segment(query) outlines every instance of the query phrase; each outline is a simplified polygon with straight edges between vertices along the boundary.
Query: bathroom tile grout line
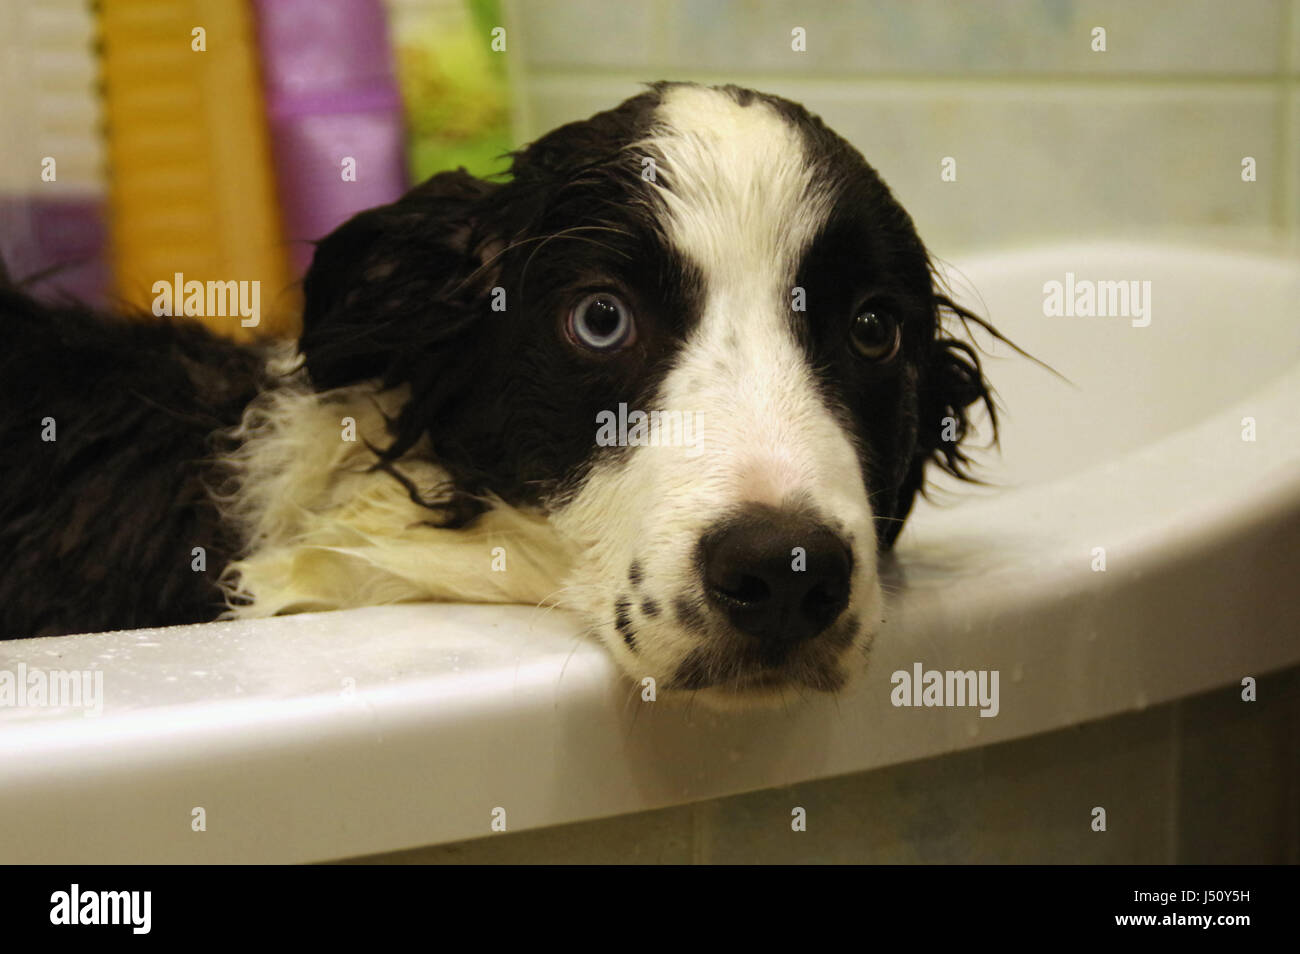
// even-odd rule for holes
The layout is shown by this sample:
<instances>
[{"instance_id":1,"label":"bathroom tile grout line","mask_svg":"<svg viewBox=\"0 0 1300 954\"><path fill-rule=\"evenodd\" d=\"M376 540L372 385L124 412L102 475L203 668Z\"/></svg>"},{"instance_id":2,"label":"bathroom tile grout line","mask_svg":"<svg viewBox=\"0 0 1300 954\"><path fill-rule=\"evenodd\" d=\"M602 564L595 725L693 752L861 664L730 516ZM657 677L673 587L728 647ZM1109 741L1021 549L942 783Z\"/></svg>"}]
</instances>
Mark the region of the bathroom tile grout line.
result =
<instances>
[{"instance_id":1,"label":"bathroom tile grout line","mask_svg":"<svg viewBox=\"0 0 1300 954\"><path fill-rule=\"evenodd\" d=\"M532 100L524 93L531 78L531 73L527 53L527 41L524 40L522 55L508 57L505 66L506 85L509 98L510 131L514 145L522 144L532 138L527 131L533 129ZM527 34L517 26L521 21L517 5L520 0L502 0L501 12L508 38ZM518 38L512 42L518 44Z\"/></svg>"},{"instance_id":2,"label":"bathroom tile grout line","mask_svg":"<svg viewBox=\"0 0 1300 954\"><path fill-rule=\"evenodd\" d=\"M1168 782L1166 832L1166 863L1172 865L1179 863L1182 801L1181 794L1180 776L1182 760L1182 717L1184 705L1183 700L1175 700L1169 708L1170 727L1169 732Z\"/></svg>"},{"instance_id":3,"label":"bathroom tile grout line","mask_svg":"<svg viewBox=\"0 0 1300 954\"><path fill-rule=\"evenodd\" d=\"M1276 201L1280 208L1279 225L1293 235L1300 235L1300 148L1296 145L1300 137L1300 0L1293 0L1282 8L1280 33L1282 38L1281 63L1285 75L1280 85L1281 94L1277 108L1280 114L1277 122L1278 140L1278 154L1279 187L1276 191Z\"/></svg>"},{"instance_id":4,"label":"bathroom tile grout line","mask_svg":"<svg viewBox=\"0 0 1300 954\"><path fill-rule=\"evenodd\" d=\"M641 67L612 66L597 64L560 66L544 64L524 64L528 80L586 82L598 79L638 84L678 74L686 74L700 82L718 84L733 83L767 85L793 82L842 88L852 86L864 88L879 84L909 85L919 88L959 85L965 88L1050 87L1070 89L1133 87L1138 88L1221 87L1225 89L1275 88L1300 82L1300 69L1283 69L1257 74L1171 73L1036 73L938 73L860 72L850 74L794 71L776 72L743 68L732 70L699 70L694 67L647 64Z\"/></svg>"},{"instance_id":5,"label":"bathroom tile grout line","mask_svg":"<svg viewBox=\"0 0 1300 954\"><path fill-rule=\"evenodd\" d=\"M1278 187L1275 191L1279 214L1276 222L1281 228L1294 234L1300 234L1300 150L1295 143L1300 136L1300 84L1287 84L1277 106L1278 116L1276 123L1278 132L1277 159Z\"/></svg>"}]
</instances>

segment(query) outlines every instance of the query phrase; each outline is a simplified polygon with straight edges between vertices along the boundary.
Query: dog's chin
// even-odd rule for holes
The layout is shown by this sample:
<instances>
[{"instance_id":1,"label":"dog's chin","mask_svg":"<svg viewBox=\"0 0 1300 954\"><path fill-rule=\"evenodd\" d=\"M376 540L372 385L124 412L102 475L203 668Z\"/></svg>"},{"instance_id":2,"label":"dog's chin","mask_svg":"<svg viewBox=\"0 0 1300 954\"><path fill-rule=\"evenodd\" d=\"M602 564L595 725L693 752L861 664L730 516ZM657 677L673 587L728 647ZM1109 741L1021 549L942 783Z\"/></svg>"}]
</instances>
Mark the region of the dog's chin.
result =
<instances>
[{"instance_id":1,"label":"dog's chin","mask_svg":"<svg viewBox=\"0 0 1300 954\"><path fill-rule=\"evenodd\" d=\"M787 709L804 705L816 696L828 694L812 690L795 682L788 682L772 685L738 689L717 687L687 691L671 691L667 694L674 702L725 714Z\"/></svg>"},{"instance_id":2,"label":"dog's chin","mask_svg":"<svg viewBox=\"0 0 1300 954\"><path fill-rule=\"evenodd\" d=\"M763 671L724 683L698 689L669 689L660 697L671 704L702 707L712 711L726 713L767 710L805 704L820 697L831 697L851 684L851 675L844 663L840 662L813 675L796 675L779 671Z\"/></svg>"}]
</instances>

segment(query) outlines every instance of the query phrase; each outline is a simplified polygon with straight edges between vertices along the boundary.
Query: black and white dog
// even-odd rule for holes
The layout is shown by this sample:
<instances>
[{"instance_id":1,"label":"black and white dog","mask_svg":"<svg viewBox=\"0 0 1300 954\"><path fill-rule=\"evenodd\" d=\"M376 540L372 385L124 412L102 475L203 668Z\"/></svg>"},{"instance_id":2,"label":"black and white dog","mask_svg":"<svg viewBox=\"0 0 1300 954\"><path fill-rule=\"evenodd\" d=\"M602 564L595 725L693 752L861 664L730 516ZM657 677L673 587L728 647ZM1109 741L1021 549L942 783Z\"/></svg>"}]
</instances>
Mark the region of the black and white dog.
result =
<instances>
[{"instance_id":1,"label":"black and white dog","mask_svg":"<svg viewBox=\"0 0 1300 954\"><path fill-rule=\"evenodd\" d=\"M392 205L361 213L320 243L306 280L303 331L297 347L234 345L185 320L135 321L39 304L11 287L0 291L0 635L26 637L423 600L555 603L572 609L633 677L730 698L842 687L883 618L877 555L893 544L930 463L965 477L969 406L994 407L974 349L944 332L943 318L980 321L937 291L928 256L907 215L859 153L798 104L748 90L662 82L614 109L558 129L516 154L508 182L487 182L461 171L439 174Z\"/></svg>"}]
</instances>

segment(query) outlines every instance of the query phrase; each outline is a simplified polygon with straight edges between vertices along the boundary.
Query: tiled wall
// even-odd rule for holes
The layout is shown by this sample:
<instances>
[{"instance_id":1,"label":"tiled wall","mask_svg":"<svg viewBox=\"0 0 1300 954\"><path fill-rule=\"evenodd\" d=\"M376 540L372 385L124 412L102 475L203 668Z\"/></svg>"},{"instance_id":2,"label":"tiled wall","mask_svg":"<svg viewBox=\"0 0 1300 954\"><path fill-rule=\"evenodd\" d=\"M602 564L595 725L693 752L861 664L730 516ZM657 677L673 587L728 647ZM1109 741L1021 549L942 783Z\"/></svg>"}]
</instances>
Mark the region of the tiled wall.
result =
<instances>
[{"instance_id":1,"label":"tiled wall","mask_svg":"<svg viewBox=\"0 0 1300 954\"><path fill-rule=\"evenodd\" d=\"M740 83L800 100L861 149L912 213L922 237L940 255L1061 237L1102 236L1195 237L1226 241L1267 241L1300 235L1300 0L804 0L796 3L759 0L651 0L639 4L586 0L516 0L508 5L519 139L529 140L560 124L611 106L639 89L639 82L661 78ZM940 181L940 160L948 155L957 159L957 182ZM1242 156L1258 160L1257 182L1241 181ZM791 29L806 30L807 52L791 51ZM1092 52L1091 30L1106 29L1107 52Z\"/></svg>"},{"instance_id":2,"label":"tiled wall","mask_svg":"<svg viewBox=\"0 0 1300 954\"><path fill-rule=\"evenodd\" d=\"M1233 688L1075 728L875 771L634 815L487 838L358 860L396 864L519 863L1225 863L1298 863L1300 851L1300 669L1261 677L1257 703L1243 703ZM1097 805L1107 810L1107 831L1092 831L1091 811ZM791 809L806 809L807 831L791 831Z\"/></svg>"}]
</instances>

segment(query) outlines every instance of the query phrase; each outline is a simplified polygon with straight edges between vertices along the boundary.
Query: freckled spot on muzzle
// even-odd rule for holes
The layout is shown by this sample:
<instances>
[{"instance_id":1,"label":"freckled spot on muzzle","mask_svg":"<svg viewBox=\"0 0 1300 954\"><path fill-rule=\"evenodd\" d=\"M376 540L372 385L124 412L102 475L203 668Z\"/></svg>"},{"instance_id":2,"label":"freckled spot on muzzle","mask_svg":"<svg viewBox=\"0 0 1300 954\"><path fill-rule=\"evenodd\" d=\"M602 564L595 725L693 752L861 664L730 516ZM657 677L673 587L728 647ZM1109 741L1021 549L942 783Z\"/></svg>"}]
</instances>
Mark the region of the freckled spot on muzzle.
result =
<instances>
[{"instance_id":1,"label":"freckled spot on muzzle","mask_svg":"<svg viewBox=\"0 0 1300 954\"><path fill-rule=\"evenodd\" d=\"M615 604L615 626L630 649L635 652L637 651L636 636L631 619L631 603L626 597L620 597Z\"/></svg>"}]
</instances>

